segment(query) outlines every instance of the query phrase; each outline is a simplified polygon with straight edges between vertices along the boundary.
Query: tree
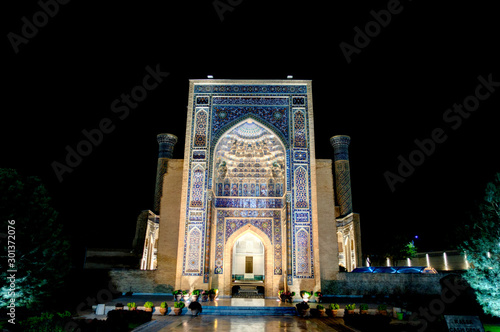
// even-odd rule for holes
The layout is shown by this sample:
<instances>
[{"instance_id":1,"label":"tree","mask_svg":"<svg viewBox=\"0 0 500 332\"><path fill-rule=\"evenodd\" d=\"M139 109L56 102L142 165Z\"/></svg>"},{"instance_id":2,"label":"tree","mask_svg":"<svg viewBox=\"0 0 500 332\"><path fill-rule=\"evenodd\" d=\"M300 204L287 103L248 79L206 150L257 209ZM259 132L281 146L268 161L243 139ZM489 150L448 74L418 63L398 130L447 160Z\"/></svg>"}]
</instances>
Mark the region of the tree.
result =
<instances>
[{"instance_id":1,"label":"tree","mask_svg":"<svg viewBox=\"0 0 500 332\"><path fill-rule=\"evenodd\" d=\"M18 174L16 170L10 169L0 169L0 222L2 226L0 233L4 233L2 239L1 268L2 274L0 283L2 300L0 306L6 306L14 297L16 306L30 309L39 310L52 303L61 289L70 267L70 261L68 253L69 243L62 234L62 225L58 221L58 214L50 205L51 200L46 189L38 177L30 176L24 177ZM11 282L4 273L9 270L13 270L15 277L15 289L12 295ZM8 258L15 259L14 265L9 265L14 261L8 261ZM5 232L16 237L6 237ZM6 256L10 250L10 257Z\"/></svg>"},{"instance_id":2,"label":"tree","mask_svg":"<svg viewBox=\"0 0 500 332\"><path fill-rule=\"evenodd\" d=\"M485 313L500 317L500 206L500 172L494 176L494 181L487 184L484 197L478 206L477 212L473 218L471 224L466 226L465 230L468 235L468 239L463 242L460 249L465 251L470 267L464 275L464 278L475 291L477 300L482 307Z\"/></svg>"}]
</instances>

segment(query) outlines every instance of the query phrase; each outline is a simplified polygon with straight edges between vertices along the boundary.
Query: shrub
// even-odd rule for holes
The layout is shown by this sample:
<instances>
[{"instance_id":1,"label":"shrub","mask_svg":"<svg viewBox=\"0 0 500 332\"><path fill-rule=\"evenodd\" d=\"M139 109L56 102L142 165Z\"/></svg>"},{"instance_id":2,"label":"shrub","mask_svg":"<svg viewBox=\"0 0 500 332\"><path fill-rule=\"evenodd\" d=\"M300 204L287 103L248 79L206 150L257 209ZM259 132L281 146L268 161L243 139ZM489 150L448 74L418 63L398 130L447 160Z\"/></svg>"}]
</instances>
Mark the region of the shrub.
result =
<instances>
[{"instance_id":1,"label":"shrub","mask_svg":"<svg viewBox=\"0 0 500 332\"><path fill-rule=\"evenodd\" d=\"M311 296L311 292L303 290L302 291L301 289L300 294L301 297L306 296L310 297Z\"/></svg>"},{"instance_id":2,"label":"shrub","mask_svg":"<svg viewBox=\"0 0 500 332\"><path fill-rule=\"evenodd\" d=\"M353 304L346 304L345 309L348 310L353 310L357 307L356 306L353 302Z\"/></svg>"},{"instance_id":3,"label":"shrub","mask_svg":"<svg viewBox=\"0 0 500 332\"><path fill-rule=\"evenodd\" d=\"M154 304L152 303L154 302L149 301L145 302L144 307L147 308L153 308Z\"/></svg>"},{"instance_id":4,"label":"shrub","mask_svg":"<svg viewBox=\"0 0 500 332\"><path fill-rule=\"evenodd\" d=\"M127 308L128 306L129 310L137 308L137 306L135 302L130 302L132 303L127 303Z\"/></svg>"},{"instance_id":5,"label":"shrub","mask_svg":"<svg viewBox=\"0 0 500 332\"><path fill-rule=\"evenodd\" d=\"M385 304L380 304L377 309L380 311L388 310L387 309L387 305Z\"/></svg>"},{"instance_id":6,"label":"shrub","mask_svg":"<svg viewBox=\"0 0 500 332\"><path fill-rule=\"evenodd\" d=\"M366 304L360 304L359 309L362 310L368 310L368 305Z\"/></svg>"},{"instance_id":7,"label":"shrub","mask_svg":"<svg viewBox=\"0 0 500 332\"><path fill-rule=\"evenodd\" d=\"M185 306L184 302L175 302L174 304L174 308L179 308L181 309L185 307Z\"/></svg>"},{"instance_id":8,"label":"shrub","mask_svg":"<svg viewBox=\"0 0 500 332\"><path fill-rule=\"evenodd\" d=\"M323 305L319 304L318 304L316 308L319 310L324 310L325 308Z\"/></svg>"},{"instance_id":9,"label":"shrub","mask_svg":"<svg viewBox=\"0 0 500 332\"><path fill-rule=\"evenodd\" d=\"M71 314L68 310L67 312L52 314L54 313L43 312L40 316L30 317L22 321L18 324L22 327L22 331L35 332L63 332L65 331L64 327L67 322L69 322Z\"/></svg>"},{"instance_id":10,"label":"shrub","mask_svg":"<svg viewBox=\"0 0 500 332\"><path fill-rule=\"evenodd\" d=\"M200 294L200 290L193 290L192 293L192 295L199 295Z\"/></svg>"},{"instance_id":11,"label":"shrub","mask_svg":"<svg viewBox=\"0 0 500 332\"><path fill-rule=\"evenodd\" d=\"M331 303L329 307L331 310L338 310L340 308L339 304L335 303Z\"/></svg>"},{"instance_id":12,"label":"shrub","mask_svg":"<svg viewBox=\"0 0 500 332\"><path fill-rule=\"evenodd\" d=\"M160 308L167 308L168 307L166 302L162 302L160 305Z\"/></svg>"}]
</instances>

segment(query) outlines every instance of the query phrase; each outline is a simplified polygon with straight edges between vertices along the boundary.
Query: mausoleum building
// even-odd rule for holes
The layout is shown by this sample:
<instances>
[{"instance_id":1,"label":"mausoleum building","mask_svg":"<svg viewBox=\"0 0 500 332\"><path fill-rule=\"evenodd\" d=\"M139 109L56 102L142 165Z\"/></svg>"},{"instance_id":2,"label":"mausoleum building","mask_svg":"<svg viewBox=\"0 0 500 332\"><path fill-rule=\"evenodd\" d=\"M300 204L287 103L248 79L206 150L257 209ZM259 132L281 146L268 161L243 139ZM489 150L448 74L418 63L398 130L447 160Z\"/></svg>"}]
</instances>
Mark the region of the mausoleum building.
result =
<instances>
[{"instance_id":1,"label":"mausoleum building","mask_svg":"<svg viewBox=\"0 0 500 332\"><path fill-rule=\"evenodd\" d=\"M220 296L232 296L233 286L251 283L262 285L266 297L276 296L277 290L288 289L297 293L302 289L319 291L330 281L337 280L340 265L349 271L361 265L360 216L352 211L352 205L348 148L351 138L341 135L330 138L335 160L316 159L313 114L312 83L308 80L190 80L184 155L184 159L172 159L177 137L170 134L158 134L159 151L154 210L142 214L138 221L138 229L135 244L143 247L141 270L155 270L155 283L179 289L199 289L218 288Z\"/></svg>"}]
</instances>

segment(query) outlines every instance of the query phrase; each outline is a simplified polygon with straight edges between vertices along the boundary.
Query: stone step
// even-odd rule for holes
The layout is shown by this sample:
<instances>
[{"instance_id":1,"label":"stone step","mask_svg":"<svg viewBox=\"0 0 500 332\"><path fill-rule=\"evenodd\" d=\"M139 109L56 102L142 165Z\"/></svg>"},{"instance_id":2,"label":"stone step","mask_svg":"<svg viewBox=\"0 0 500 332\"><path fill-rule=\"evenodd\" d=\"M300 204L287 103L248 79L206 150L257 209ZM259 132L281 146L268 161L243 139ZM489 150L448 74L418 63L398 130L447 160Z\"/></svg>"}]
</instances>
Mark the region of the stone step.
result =
<instances>
[{"instance_id":1,"label":"stone step","mask_svg":"<svg viewBox=\"0 0 500 332\"><path fill-rule=\"evenodd\" d=\"M202 306L202 313L199 315L210 315L233 316L293 316L297 315L295 307L270 307L248 306ZM105 306L103 315L107 315L109 311L116 309L114 306ZM159 307L155 307L152 315L159 315ZM182 315L190 314L190 310L183 308ZM167 315L171 313L172 308L168 308ZM143 310L143 307L138 307L139 310ZM98 306L93 306L95 311Z\"/></svg>"}]
</instances>

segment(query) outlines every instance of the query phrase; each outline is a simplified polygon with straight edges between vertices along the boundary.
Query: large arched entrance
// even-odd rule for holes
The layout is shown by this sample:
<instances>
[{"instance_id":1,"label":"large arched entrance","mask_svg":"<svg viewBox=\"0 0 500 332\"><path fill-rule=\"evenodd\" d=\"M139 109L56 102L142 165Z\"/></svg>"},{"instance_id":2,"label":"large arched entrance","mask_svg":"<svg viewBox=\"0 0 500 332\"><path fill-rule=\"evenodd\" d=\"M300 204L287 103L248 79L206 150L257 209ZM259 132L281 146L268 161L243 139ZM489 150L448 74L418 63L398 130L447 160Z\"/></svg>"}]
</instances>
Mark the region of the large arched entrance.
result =
<instances>
[{"instance_id":1,"label":"large arched entrance","mask_svg":"<svg viewBox=\"0 0 500 332\"><path fill-rule=\"evenodd\" d=\"M217 231L213 242L214 254L214 271L219 289L226 296L231 295L233 286L244 281L264 286L266 298L277 292L279 281L283 282L284 257L283 252L284 198L286 191L286 158L285 147L279 136L256 119L248 118L239 122L222 134L214 149L212 167L212 185L214 200L214 216Z\"/></svg>"},{"instance_id":2,"label":"large arched entrance","mask_svg":"<svg viewBox=\"0 0 500 332\"><path fill-rule=\"evenodd\" d=\"M265 276L264 263L264 245L260 239L250 232L247 232L239 238L236 241L233 247L232 262L232 280L236 282L256 282L263 281Z\"/></svg>"},{"instance_id":3,"label":"large arched entrance","mask_svg":"<svg viewBox=\"0 0 500 332\"><path fill-rule=\"evenodd\" d=\"M269 297L276 293L280 284L275 281L273 274L273 246L268 236L259 229L249 223L232 234L228 240L225 247L224 255L227 259L224 262L224 270L222 284L223 284L224 294L229 295L233 292L231 287L242 284L233 278L233 273L236 262L233 255L235 245L237 244L240 239L250 238L255 239L255 243L261 243L263 251L261 258L262 260L262 281L253 279L253 284L263 286L265 291L265 296Z\"/></svg>"}]
</instances>

